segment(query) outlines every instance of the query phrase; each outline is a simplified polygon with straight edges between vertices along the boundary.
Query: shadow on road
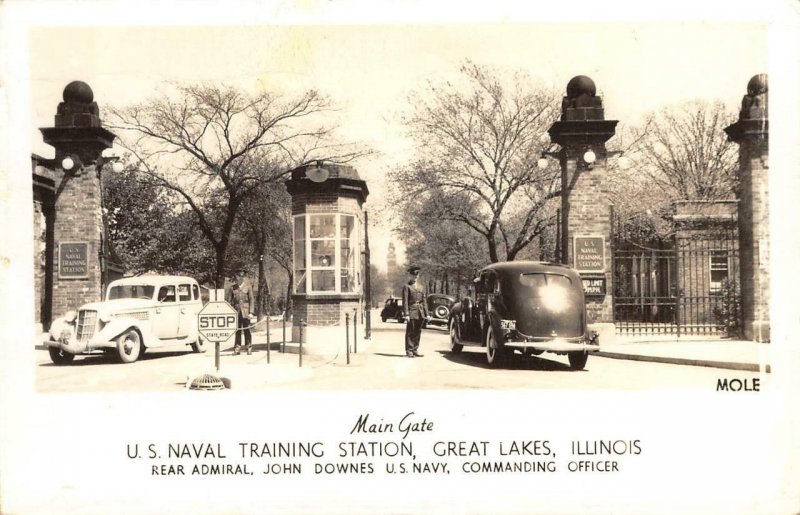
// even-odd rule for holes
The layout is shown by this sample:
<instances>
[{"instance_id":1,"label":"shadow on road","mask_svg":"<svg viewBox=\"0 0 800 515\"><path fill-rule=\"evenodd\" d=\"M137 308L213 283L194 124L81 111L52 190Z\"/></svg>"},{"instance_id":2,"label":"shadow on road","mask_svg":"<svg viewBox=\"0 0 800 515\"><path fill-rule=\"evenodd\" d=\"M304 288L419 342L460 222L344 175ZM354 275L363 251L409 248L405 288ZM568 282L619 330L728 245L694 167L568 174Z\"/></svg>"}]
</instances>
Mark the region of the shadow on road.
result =
<instances>
[{"instance_id":1,"label":"shadow on road","mask_svg":"<svg viewBox=\"0 0 800 515\"><path fill-rule=\"evenodd\" d=\"M51 362L42 363L38 366L47 367L68 367L115 364L126 365L119 360L116 350L112 352L76 356L76 359L69 363L61 365L57 365ZM138 361L147 361L186 355L195 353L192 351L182 351L149 351L140 357Z\"/></svg>"},{"instance_id":2,"label":"shadow on road","mask_svg":"<svg viewBox=\"0 0 800 515\"><path fill-rule=\"evenodd\" d=\"M574 370L564 363L535 356L526 357L519 354L508 357L495 367L491 367L486 361L486 357L485 352L475 352L463 351L460 353L453 353L449 351L437 351L446 359L452 362L468 366L486 369L528 370L543 371L578 372L578 370Z\"/></svg>"}]
</instances>

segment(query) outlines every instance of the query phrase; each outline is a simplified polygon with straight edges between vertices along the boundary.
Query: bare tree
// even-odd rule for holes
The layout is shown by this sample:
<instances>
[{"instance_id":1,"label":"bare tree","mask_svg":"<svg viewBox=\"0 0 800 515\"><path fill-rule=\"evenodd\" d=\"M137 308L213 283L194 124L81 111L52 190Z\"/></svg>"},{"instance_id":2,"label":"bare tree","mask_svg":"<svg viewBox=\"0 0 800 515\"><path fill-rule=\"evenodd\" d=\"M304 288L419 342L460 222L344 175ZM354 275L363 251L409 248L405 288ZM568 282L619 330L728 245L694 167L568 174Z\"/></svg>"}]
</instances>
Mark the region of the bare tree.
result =
<instances>
[{"instance_id":1,"label":"bare tree","mask_svg":"<svg viewBox=\"0 0 800 515\"><path fill-rule=\"evenodd\" d=\"M641 126L633 129L634 137L637 142L630 155L636 165L635 169L644 174L672 200L709 200L733 198L735 191L737 167L737 146L729 141L723 129L735 120L735 115L727 110L721 102L706 102L696 101L662 109L659 113L650 114Z\"/></svg>"},{"instance_id":2,"label":"bare tree","mask_svg":"<svg viewBox=\"0 0 800 515\"><path fill-rule=\"evenodd\" d=\"M411 98L412 111L403 120L416 144L416 160L395 170L390 174L396 188L395 200L401 205L430 198L428 205L440 219L457 221L484 237L490 261L512 260L554 221L545 208L549 199L559 195L559 171L552 167L540 171L536 161L547 144L542 137L558 115L558 97L555 91L535 86L528 77L518 73L504 79L497 71L468 62L461 69L461 83L431 84Z\"/></svg>"},{"instance_id":3,"label":"bare tree","mask_svg":"<svg viewBox=\"0 0 800 515\"><path fill-rule=\"evenodd\" d=\"M196 215L200 229L213 248L216 256L215 281L221 285L225 274L226 255L233 226L242 203L260 183L279 181L291 168L319 159L345 163L363 153L349 146L331 143L333 128L324 124L320 117L330 109L329 101L313 89L297 96L287 96L265 91L250 94L228 86L205 85L178 85L171 94L158 95L144 102L121 109L111 109L112 126L120 131L122 145L132 153L141 172L157 180L160 185L179 195Z\"/></svg>"}]
</instances>

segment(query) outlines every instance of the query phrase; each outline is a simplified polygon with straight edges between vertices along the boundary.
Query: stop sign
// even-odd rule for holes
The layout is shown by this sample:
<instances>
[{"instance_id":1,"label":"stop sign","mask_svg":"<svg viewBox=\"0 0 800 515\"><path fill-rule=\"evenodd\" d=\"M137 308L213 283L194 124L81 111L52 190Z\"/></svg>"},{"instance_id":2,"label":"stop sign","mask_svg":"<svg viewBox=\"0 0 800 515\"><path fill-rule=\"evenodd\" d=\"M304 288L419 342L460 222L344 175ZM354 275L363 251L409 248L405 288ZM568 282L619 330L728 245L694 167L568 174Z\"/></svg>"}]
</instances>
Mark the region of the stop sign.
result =
<instances>
[{"instance_id":1,"label":"stop sign","mask_svg":"<svg viewBox=\"0 0 800 515\"><path fill-rule=\"evenodd\" d=\"M205 305L198 314L198 329L200 334L209 341L217 343L227 341L237 330L238 315L235 309L229 303L222 301L213 301Z\"/></svg>"}]
</instances>

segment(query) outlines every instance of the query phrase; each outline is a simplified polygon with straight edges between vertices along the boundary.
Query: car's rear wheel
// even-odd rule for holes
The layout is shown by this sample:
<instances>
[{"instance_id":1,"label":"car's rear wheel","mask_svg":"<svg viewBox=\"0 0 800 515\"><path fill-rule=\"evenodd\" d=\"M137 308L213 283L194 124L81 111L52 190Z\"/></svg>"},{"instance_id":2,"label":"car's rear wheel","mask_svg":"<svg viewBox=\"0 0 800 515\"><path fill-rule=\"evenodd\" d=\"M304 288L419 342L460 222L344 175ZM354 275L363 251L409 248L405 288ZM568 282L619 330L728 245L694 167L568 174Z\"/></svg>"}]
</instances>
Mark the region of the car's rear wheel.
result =
<instances>
[{"instance_id":1,"label":"car's rear wheel","mask_svg":"<svg viewBox=\"0 0 800 515\"><path fill-rule=\"evenodd\" d=\"M60 348L54 347L48 347L50 357L54 364L59 365L64 365L69 363L73 361L75 355L64 350Z\"/></svg>"},{"instance_id":2,"label":"car's rear wheel","mask_svg":"<svg viewBox=\"0 0 800 515\"><path fill-rule=\"evenodd\" d=\"M131 328L125 332L116 339L118 355L123 363L133 363L139 358L143 348L140 335L136 330Z\"/></svg>"},{"instance_id":3,"label":"car's rear wheel","mask_svg":"<svg viewBox=\"0 0 800 515\"><path fill-rule=\"evenodd\" d=\"M197 341L191 344L194 352L201 353L205 353L208 347L207 343L202 337L198 335Z\"/></svg>"},{"instance_id":4,"label":"car's rear wheel","mask_svg":"<svg viewBox=\"0 0 800 515\"><path fill-rule=\"evenodd\" d=\"M450 349L452 353L460 353L463 349L463 344L460 343L460 336L458 333L458 328L456 320L453 318L450 322L450 326L449 330L450 334L450 340L451 344Z\"/></svg>"},{"instance_id":5,"label":"car's rear wheel","mask_svg":"<svg viewBox=\"0 0 800 515\"><path fill-rule=\"evenodd\" d=\"M492 367L498 367L504 359L506 355L505 349L498 348L493 329L489 328L486 337L486 351L487 363Z\"/></svg>"},{"instance_id":6,"label":"car's rear wheel","mask_svg":"<svg viewBox=\"0 0 800 515\"><path fill-rule=\"evenodd\" d=\"M581 370L585 367L588 357L588 352L569 352L568 356L570 367L575 370Z\"/></svg>"}]
</instances>

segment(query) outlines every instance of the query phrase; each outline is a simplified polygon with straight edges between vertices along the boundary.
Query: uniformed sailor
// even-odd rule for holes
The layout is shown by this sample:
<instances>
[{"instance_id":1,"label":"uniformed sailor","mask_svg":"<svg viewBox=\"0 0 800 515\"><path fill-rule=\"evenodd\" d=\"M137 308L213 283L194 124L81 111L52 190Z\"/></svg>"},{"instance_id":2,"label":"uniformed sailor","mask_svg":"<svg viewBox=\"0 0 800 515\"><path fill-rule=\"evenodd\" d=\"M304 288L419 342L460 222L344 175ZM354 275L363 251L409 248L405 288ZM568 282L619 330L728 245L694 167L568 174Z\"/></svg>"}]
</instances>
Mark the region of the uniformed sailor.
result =
<instances>
[{"instance_id":1,"label":"uniformed sailor","mask_svg":"<svg viewBox=\"0 0 800 515\"><path fill-rule=\"evenodd\" d=\"M245 350L247 354L251 354L252 350L252 340L250 328L252 322L253 300L252 290L249 283L243 284L245 275L241 272L236 272L232 278L233 282L226 295L226 301L237 311L238 317L237 331L235 335L234 354L236 355L240 354L241 348L241 338L243 332L245 343Z\"/></svg>"},{"instance_id":2,"label":"uniformed sailor","mask_svg":"<svg viewBox=\"0 0 800 515\"><path fill-rule=\"evenodd\" d=\"M402 294L404 315L407 321L405 337L405 348L407 357L423 357L419 352L419 348L422 326L428 315L424 292L418 283L418 279L420 268L419 266L412 266L408 268L408 282L404 285Z\"/></svg>"}]
</instances>

